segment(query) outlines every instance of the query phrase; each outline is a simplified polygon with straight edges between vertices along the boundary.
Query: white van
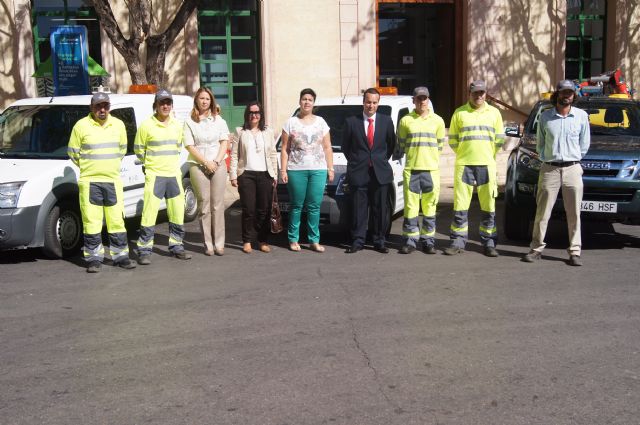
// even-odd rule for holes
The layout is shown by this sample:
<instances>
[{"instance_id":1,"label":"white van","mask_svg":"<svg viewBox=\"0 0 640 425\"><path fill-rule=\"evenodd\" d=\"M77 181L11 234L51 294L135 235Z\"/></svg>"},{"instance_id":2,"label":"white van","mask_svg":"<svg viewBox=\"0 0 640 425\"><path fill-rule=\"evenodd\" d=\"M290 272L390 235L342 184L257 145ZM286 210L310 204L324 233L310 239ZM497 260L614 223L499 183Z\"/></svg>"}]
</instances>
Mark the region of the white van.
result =
<instances>
[{"instance_id":1,"label":"white van","mask_svg":"<svg viewBox=\"0 0 640 425\"><path fill-rule=\"evenodd\" d=\"M89 113L90 95L23 99L11 104L0 116L0 250L11 249L42 247L46 255L52 257L68 257L77 253L83 244L82 223L79 209L77 179L80 171L67 157L67 147L71 131L75 123ZM125 122L129 146L121 166L121 176L124 186L124 204L126 217L140 216L142 212L144 179L142 168L133 151L133 143L138 126L153 113L154 94L110 94L111 114ZM195 219L197 202L188 178L187 151L182 151L182 168L186 199L185 222ZM188 116L193 106L192 99L187 96L173 95L175 116L183 122Z\"/></svg>"},{"instance_id":2,"label":"white van","mask_svg":"<svg viewBox=\"0 0 640 425\"><path fill-rule=\"evenodd\" d=\"M350 228L350 203L348 197L348 189L345 184L347 163L345 155L341 151L342 135L345 118L354 115L361 115L363 111L363 96L349 96L342 98L317 98L314 107L314 114L323 117L329 126L333 152L333 161L335 173L333 182L327 184L321 206L320 217L321 227L328 231L343 231ZM393 190L389 190L389 197L388 202L391 213L391 220L404 209L403 182L404 156L395 156L389 160L394 175ZM400 119L414 108L411 96L399 96L381 95L377 113L388 115L392 118L396 130ZM286 185L279 181L278 190L279 204L284 215L289 209L288 194ZM294 115L299 111L295 110Z\"/></svg>"}]
</instances>

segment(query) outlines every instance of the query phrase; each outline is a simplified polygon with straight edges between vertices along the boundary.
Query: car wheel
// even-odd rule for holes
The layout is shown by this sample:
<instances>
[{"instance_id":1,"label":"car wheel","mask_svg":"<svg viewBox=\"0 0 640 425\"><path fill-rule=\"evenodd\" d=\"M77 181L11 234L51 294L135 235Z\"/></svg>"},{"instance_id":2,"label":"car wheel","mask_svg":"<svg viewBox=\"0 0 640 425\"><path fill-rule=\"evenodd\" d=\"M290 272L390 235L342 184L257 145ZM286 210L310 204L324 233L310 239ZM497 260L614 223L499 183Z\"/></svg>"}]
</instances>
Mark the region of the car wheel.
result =
<instances>
[{"instance_id":1,"label":"car wheel","mask_svg":"<svg viewBox=\"0 0 640 425\"><path fill-rule=\"evenodd\" d=\"M197 216L197 200L195 192L192 186L189 178L183 178L183 184L185 199L185 203L184 222L190 222L195 220Z\"/></svg>"},{"instance_id":2,"label":"car wheel","mask_svg":"<svg viewBox=\"0 0 640 425\"><path fill-rule=\"evenodd\" d=\"M507 202L505 204L504 219L504 228L506 237L511 240L520 241L526 241L531 239L531 234L529 230L530 220L530 214L522 209L514 207L509 207Z\"/></svg>"},{"instance_id":3,"label":"car wheel","mask_svg":"<svg viewBox=\"0 0 640 425\"><path fill-rule=\"evenodd\" d=\"M77 204L70 202L60 202L54 206L46 219L44 234L44 244L43 251L46 256L52 258L67 258L76 255L80 250L83 244L83 230L81 217L79 208Z\"/></svg>"}]
</instances>

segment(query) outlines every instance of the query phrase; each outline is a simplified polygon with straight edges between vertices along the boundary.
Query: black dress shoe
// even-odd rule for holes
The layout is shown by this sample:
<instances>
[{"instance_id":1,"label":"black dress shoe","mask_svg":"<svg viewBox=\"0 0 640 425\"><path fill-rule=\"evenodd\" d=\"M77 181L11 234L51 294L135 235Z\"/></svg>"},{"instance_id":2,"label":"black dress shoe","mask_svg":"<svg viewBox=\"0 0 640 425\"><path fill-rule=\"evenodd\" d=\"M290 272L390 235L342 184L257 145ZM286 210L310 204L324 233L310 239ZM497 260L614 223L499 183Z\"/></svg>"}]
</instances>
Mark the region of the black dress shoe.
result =
<instances>
[{"instance_id":1,"label":"black dress shoe","mask_svg":"<svg viewBox=\"0 0 640 425\"><path fill-rule=\"evenodd\" d=\"M401 254L409 254L415 251L415 247L408 245L403 245L398 252Z\"/></svg>"},{"instance_id":2,"label":"black dress shoe","mask_svg":"<svg viewBox=\"0 0 640 425\"><path fill-rule=\"evenodd\" d=\"M385 246L374 246L374 250L380 253L384 254L388 254L390 249Z\"/></svg>"},{"instance_id":3,"label":"black dress shoe","mask_svg":"<svg viewBox=\"0 0 640 425\"><path fill-rule=\"evenodd\" d=\"M354 245L352 245L345 250L345 253L350 254L352 254L362 250L363 248L362 246Z\"/></svg>"}]
</instances>

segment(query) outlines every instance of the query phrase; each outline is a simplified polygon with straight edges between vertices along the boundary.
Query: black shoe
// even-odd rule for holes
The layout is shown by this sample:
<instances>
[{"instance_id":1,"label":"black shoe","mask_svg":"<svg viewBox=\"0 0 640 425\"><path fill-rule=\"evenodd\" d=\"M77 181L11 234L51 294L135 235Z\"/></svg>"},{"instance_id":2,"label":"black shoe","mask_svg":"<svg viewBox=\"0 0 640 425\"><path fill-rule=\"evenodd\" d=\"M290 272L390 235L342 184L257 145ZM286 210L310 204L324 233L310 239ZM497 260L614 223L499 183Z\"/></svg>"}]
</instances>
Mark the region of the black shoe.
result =
<instances>
[{"instance_id":1,"label":"black shoe","mask_svg":"<svg viewBox=\"0 0 640 425\"><path fill-rule=\"evenodd\" d=\"M171 255L178 259L183 260L189 260L193 257L192 256L191 254L184 251L179 251L181 252L171 252Z\"/></svg>"},{"instance_id":2,"label":"black shoe","mask_svg":"<svg viewBox=\"0 0 640 425\"><path fill-rule=\"evenodd\" d=\"M495 258L499 256L499 254L495 248L494 247L486 246L484 248L484 254L485 256Z\"/></svg>"},{"instance_id":3,"label":"black shoe","mask_svg":"<svg viewBox=\"0 0 640 425\"><path fill-rule=\"evenodd\" d=\"M453 246L446 248L443 251L444 254L449 256L453 256L460 253L462 253L465 251L461 248Z\"/></svg>"},{"instance_id":4,"label":"black shoe","mask_svg":"<svg viewBox=\"0 0 640 425\"><path fill-rule=\"evenodd\" d=\"M350 254L352 254L362 250L363 248L362 246L358 245L352 245L345 250L345 253Z\"/></svg>"},{"instance_id":5,"label":"black shoe","mask_svg":"<svg viewBox=\"0 0 640 425\"><path fill-rule=\"evenodd\" d=\"M136 268L136 265L128 258L126 258L114 264L117 266L124 269L128 269L127 270Z\"/></svg>"},{"instance_id":6,"label":"black shoe","mask_svg":"<svg viewBox=\"0 0 640 425\"><path fill-rule=\"evenodd\" d=\"M541 252L540 252L532 250L525 255L521 258L521 261L529 263L532 263L537 261L541 259Z\"/></svg>"},{"instance_id":7,"label":"black shoe","mask_svg":"<svg viewBox=\"0 0 640 425\"><path fill-rule=\"evenodd\" d=\"M572 266L582 266L583 264L579 255L570 255L569 261L568 264Z\"/></svg>"},{"instance_id":8,"label":"black shoe","mask_svg":"<svg viewBox=\"0 0 640 425\"><path fill-rule=\"evenodd\" d=\"M409 254L415 251L415 247L408 245L403 245L398 252L401 254Z\"/></svg>"},{"instance_id":9,"label":"black shoe","mask_svg":"<svg viewBox=\"0 0 640 425\"><path fill-rule=\"evenodd\" d=\"M431 245L423 245L422 250L423 253L433 255L437 253L435 246Z\"/></svg>"},{"instance_id":10,"label":"black shoe","mask_svg":"<svg viewBox=\"0 0 640 425\"><path fill-rule=\"evenodd\" d=\"M374 250L380 253L384 254L388 254L390 250L389 249L389 248L383 245L381 246L374 246Z\"/></svg>"},{"instance_id":11,"label":"black shoe","mask_svg":"<svg viewBox=\"0 0 640 425\"><path fill-rule=\"evenodd\" d=\"M102 264L100 261L91 261L88 265L86 270L88 274L89 273L96 273L100 272Z\"/></svg>"},{"instance_id":12,"label":"black shoe","mask_svg":"<svg viewBox=\"0 0 640 425\"><path fill-rule=\"evenodd\" d=\"M137 262L141 265L147 265L151 264L150 255L151 254L141 254L143 255L139 255Z\"/></svg>"}]
</instances>

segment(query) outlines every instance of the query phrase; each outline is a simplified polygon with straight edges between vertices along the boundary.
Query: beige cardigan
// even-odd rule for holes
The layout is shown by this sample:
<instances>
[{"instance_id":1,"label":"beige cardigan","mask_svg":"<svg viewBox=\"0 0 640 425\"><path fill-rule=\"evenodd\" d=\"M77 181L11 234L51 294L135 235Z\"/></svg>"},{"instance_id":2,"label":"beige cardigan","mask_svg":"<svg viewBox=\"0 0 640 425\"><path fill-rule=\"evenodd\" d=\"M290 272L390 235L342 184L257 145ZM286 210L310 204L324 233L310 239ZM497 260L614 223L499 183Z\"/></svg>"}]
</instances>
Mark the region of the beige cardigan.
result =
<instances>
[{"instance_id":1,"label":"beige cardigan","mask_svg":"<svg viewBox=\"0 0 640 425\"><path fill-rule=\"evenodd\" d=\"M245 147L248 142L248 137L252 137L247 130L243 130L239 126L231 138L232 147L230 165L230 179L235 180L245 171L246 161L247 157ZM277 160L278 154L276 148L276 144L273 130L268 127L262 132L265 145L264 151L266 158L267 171L272 178L276 179L278 167Z\"/></svg>"}]
</instances>

